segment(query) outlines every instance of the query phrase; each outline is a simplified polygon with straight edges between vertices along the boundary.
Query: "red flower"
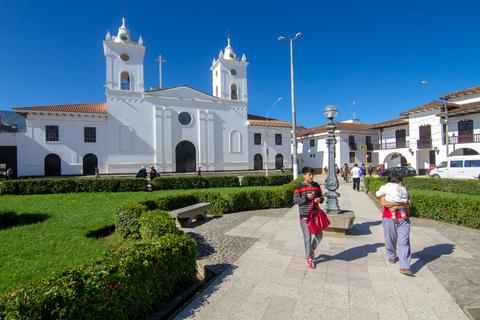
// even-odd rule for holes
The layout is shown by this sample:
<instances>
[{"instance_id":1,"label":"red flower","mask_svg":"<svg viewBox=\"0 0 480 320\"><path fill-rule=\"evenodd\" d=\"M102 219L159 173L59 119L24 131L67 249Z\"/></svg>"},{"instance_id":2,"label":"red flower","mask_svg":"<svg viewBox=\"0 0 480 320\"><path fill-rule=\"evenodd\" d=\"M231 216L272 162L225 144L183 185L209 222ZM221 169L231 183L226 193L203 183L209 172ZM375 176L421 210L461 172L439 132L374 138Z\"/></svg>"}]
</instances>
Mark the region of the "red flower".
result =
<instances>
[{"instance_id":1,"label":"red flower","mask_svg":"<svg viewBox=\"0 0 480 320\"><path fill-rule=\"evenodd\" d=\"M121 287L119 282L117 282L114 287L115 289L119 289Z\"/></svg>"},{"instance_id":2,"label":"red flower","mask_svg":"<svg viewBox=\"0 0 480 320\"><path fill-rule=\"evenodd\" d=\"M113 285L112 284L108 284L108 288L110 291L113 287Z\"/></svg>"}]
</instances>

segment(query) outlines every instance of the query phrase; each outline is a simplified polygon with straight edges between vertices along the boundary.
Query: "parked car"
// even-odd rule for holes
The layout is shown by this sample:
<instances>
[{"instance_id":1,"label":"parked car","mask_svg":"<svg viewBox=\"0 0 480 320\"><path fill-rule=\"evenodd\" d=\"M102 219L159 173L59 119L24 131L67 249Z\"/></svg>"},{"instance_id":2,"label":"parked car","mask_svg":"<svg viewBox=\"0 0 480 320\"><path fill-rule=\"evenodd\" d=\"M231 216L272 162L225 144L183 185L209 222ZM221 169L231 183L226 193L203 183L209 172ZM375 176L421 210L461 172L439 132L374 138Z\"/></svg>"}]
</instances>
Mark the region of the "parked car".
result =
<instances>
[{"instance_id":1,"label":"parked car","mask_svg":"<svg viewBox=\"0 0 480 320\"><path fill-rule=\"evenodd\" d=\"M480 155L472 155L468 156L455 156L449 157L444 161L443 161L435 168L430 171L429 175L433 178L448 178L471 179L478 179L480 176Z\"/></svg>"},{"instance_id":2,"label":"parked car","mask_svg":"<svg viewBox=\"0 0 480 320\"><path fill-rule=\"evenodd\" d=\"M415 169L411 167L405 166L400 166L398 167L394 167L386 169L383 173L382 176L388 176L389 174L394 172L399 174L399 175L403 177L408 176L416 176L417 174Z\"/></svg>"}]
</instances>

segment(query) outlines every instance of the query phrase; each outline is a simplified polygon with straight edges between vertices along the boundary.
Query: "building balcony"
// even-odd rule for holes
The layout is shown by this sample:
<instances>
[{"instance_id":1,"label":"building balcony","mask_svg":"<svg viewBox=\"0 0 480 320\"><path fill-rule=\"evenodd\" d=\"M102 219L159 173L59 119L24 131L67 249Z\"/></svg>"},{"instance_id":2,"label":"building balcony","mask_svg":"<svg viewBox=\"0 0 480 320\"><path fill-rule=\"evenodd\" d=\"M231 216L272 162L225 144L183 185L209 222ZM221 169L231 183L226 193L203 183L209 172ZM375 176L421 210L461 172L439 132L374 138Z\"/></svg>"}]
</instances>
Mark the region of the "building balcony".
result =
<instances>
[{"instance_id":1,"label":"building balcony","mask_svg":"<svg viewBox=\"0 0 480 320\"><path fill-rule=\"evenodd\" d=\"M417 148L420 149L431 149L432 147L432 140L430 139L421 139L417 140Z\"/></svg>"},{"instance_id":2,"label":"building balcony","mask_svg":"<svg viewBox=\"0 0 480 320\"><path fill-rule=\"evenodd\" d=\"M382 143L378 145L375 145L375 150L385 150L394 149L405 148L409 148L409 141L403 140L399 140L392 142Z\"/></svg>"},{"instance_id":3,"label":"building balcony","mask_svg":"<svg viewBox=\"0 0 480 320\"><path fill-rule=\"evenodd\" d=\"M449 144L469 143L480 143L480 134L464 134L462 135L449 137Z\"/></svg>"}]
</instances>

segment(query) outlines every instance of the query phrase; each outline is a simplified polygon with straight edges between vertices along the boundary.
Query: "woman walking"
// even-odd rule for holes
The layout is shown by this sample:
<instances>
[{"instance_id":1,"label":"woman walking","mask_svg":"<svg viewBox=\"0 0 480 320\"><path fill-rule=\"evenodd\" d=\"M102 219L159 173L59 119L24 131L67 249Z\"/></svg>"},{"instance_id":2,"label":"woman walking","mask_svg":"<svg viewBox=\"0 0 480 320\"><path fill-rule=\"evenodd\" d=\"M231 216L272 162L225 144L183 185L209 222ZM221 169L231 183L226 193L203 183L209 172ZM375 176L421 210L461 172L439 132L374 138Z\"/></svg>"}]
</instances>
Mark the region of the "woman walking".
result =
<instances>
[{"instance_id":1,"label":"woman walking","mask_svg":"<svg viewBox=\"0 0 480 320\"><path fill-rule=\"evenodd\" d=\"M294 197L293 202L299 206L300 224L304 239L304 243L306 258L306 263L309 268L315 268L314 259L315 256L314 251L322 239L322 231L315 234L310 234L307 225L307 217L310 209L312 210L311 214L313 215L318 213L318 205L324 201L324 198L319 184L313 181L313 168L307 167L302 168L303 182L299 183L294 190Z\"/></svg>"},{"instance_id":2,"label":"woman walking","mask_svg":"<svg viewBox=\"0 0 480 320\"><path fill-rule=\"evenodd\" d=\"M384 207L383 214L383 223L386 253L389 263L394 264L399 260L400 267L399 272L405 275L412 276L413 274L410 268L411 258L410 235L410 221L408 211L408 191L402 185L402 178L398 173L394 173L388 176L387 184L383 185L375 195L380 198L381 205ZM397 246L398 248L398 256L397 253Z\"/></svg>"}]
</instances>

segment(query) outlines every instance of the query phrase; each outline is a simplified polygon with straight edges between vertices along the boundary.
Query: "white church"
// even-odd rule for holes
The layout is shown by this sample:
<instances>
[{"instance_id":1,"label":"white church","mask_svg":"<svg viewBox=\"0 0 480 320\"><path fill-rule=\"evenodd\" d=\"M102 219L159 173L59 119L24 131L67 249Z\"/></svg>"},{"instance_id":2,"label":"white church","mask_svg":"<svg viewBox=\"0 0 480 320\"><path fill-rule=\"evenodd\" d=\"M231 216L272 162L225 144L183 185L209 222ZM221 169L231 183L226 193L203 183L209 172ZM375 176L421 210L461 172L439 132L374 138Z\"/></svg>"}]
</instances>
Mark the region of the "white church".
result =
<instances>
[{"instance_id":1,"label":"white church","mask_svg":"<svg viewBox=\"0 0 480 320\"><path fill-rule=\"evenodd\" d=\"M0 127L0 161L13 168L17 176L91 175L97 166L101 174L135 173L142 166L155 166L159 172L192 172L201 166L203 171L246 170L262 170L267 164L270 169L291 168L291 123L248 114L247 60L244 54L239 59L230 44L230 38L226 47L212 63L212 95L186 86L144 90L144 57L146 48L141 37L135 40L123 20L116 36L107 34L103 42L106 65L105 102L81 104L17 107L12 110L24 120L24 125L4 130Z\"/></svg>"}]
</instances>

